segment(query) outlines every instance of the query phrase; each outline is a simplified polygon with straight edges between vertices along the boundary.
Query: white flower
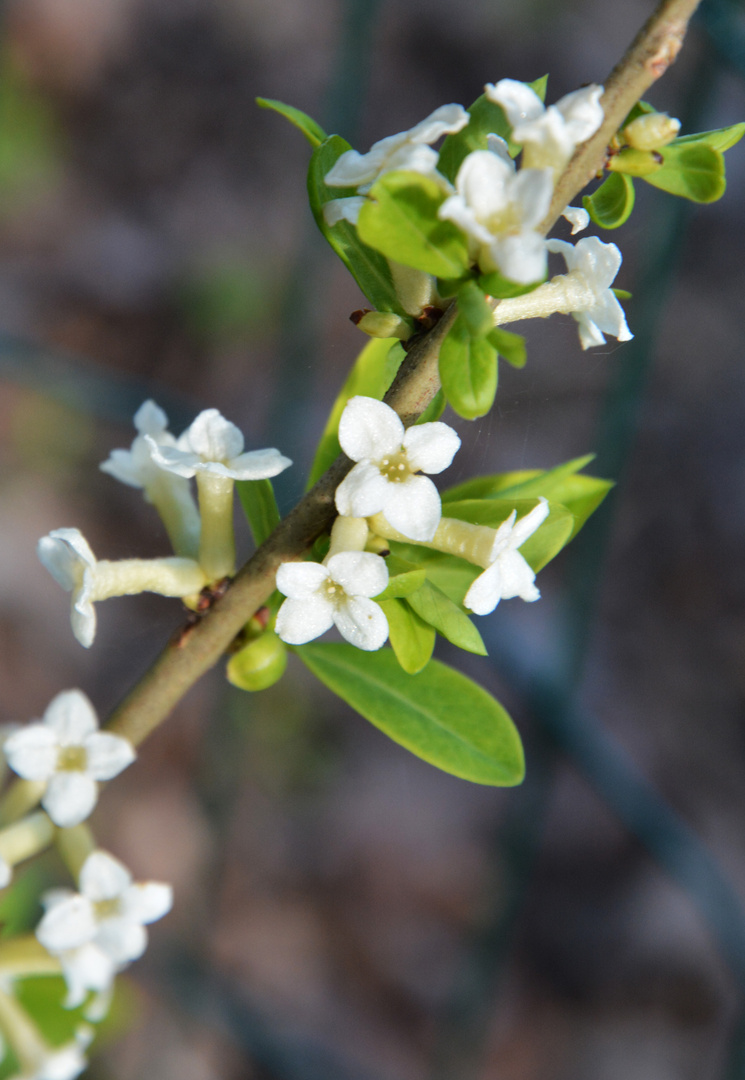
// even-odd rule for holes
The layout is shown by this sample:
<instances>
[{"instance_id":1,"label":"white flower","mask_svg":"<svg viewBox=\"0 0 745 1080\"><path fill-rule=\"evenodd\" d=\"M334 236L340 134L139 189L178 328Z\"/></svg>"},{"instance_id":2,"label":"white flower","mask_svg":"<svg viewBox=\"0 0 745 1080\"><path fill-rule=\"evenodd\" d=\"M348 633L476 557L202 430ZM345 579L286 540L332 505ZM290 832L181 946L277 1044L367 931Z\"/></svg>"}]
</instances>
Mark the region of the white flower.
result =
<instances>
[{"instance_id":1,"label":"white flower","mask_svg":"<svg viewBox=\"0 0 745 1080\"><path fill-rule=\"evenodd\" d=\"M502 107L512 128L512 138L523 147L522 168L540 168L549 167L557 171L564 168L578 145L586 140L598 130L603 120L603 109L599 102L604 87L593 84L564 96L557 103L546 108L536 93L525 83L503 78L497 85L487 84L485 88L486 97Z\"/></svg>"},{"instance_id":2,"label":"white flower","mask_svg":"<svg viewBox=\"0 0 745 1080\"><path fill-rule=\"evenodd\" d=\"M277 615L276 630L279 637L289 644L303 644L321 635L335 624L344 638L358 648L370 651L379 649L388 637L388 624L382 609L370 598L382 592L388 584L388 571L384 559L375 554L358 551L347 551L331 556L327 565L309 562L284 562L278 569L276 583L278 590L287 596Z\"/></svg>"},{"instance_id":3,"label":"white flower","mask_svg":"<svg viewBox=\"0 0 745 1080\"><path fill-rule=\"evenodd\" d=\"M465 158L456 177L456 193L445 200L438 210L439 218L450 220L463 230L472 242L472 252L483 272L498 270L508 279L521 284L528 284L545 277L547 260L544 237L535 229L548 212L553 189L553 177L550 169L522 169L518 172L498 137L491 137L488 150L476 150Z\"/></svg>"},{"instance_id":4,"label":"white flower","mask_svg":"<svg viewBox=\"0 0 745 1080\"><path fill-rule=\"evenodd\" d=\"M67 995L63 1007L70 1009L79 1007L86 999L89 991L93 991L97 996L93 1003L93 1014L88 1017L92 1019L102 1018L110 1002L110 995L116 975L121 967L99 946L91 942L76 948L58 953L58 955L67 987Z\"/></svg>"},{"instance_id":5,"label":"white flower","mask_svg":"<svg viewBox=\"0 0 745 1080\"><path fill-rule=\"evenodd\" d=\"M235 480L258 480L275 476L291 465L291 461L274 448L243 453L244 437L239 429L223 417L217 409L208 409L200 413L179 439L176 446L161 445L150 435L145 436L155 462L162 468L182 477L190 478L201 472Z\"/></svg>"},{"instance_id":6,"label":"white flower","mask_svg":"<svg viewBox=\"0 0 745 1080\"><path fill-rule=\"evenodd\" d=\"M572 314L579 326L580 341L583 349L605 344L604 333L611 334L620 341L630 340L633 336L628 328L623 308L610 288L622 263L622 254L615 244L602 242L598 237L585 237L574 245L565 241L551 240L547 242L548 250L563 254L569 272L581 275L590 292L589 303L581 310L573 310Z\"/></svg>"},{"instance_id":7,"label":"white flower","mask_svg":"<svg viewBox=\"0 0 745 1080\"><path fill-rule=\"evenodd\" d=\"M99 466L101 470L123 483L136 488L146 488L159 475L160 469L153 463L151 447L145 440L145 436L150 436L157 445L176 446L176 439L168 430L168 419L164 411L151 400L146 400L134 415L134 424L138 434L131 446L130 450L116 449L111 452L110 457Z\"/></svg>"},{"instance_id":8,"label":"white flower","mask_svg":"<svg viewBox=\"0 0 745 1080\"><path fill-rule=\"evenodd\" d=\"M508 599L518 596L527 601L535 601L541 596L534 583L535 573L517 549L535 532L549 514L548 501L542 497L538 505L516 523L516 510L496 530L488 567L472 584L464 599L464 605L476 614L483 615L492 612L501 599Z\"/></svg>"},{"instance_id":9,"label":"white flower","mask_svg":"<svg viewBox=\"0 0 745 1080\"><path fill-rule=\"evenodd\" d=\"M342 449L356 464L336 490L335 499L338 513L351 517L368 517L381 511L393 527L412 540L431 540L441 516L440 497L433 483L424 476L416 475L419 471L436 474L448 467L460 445L460 439L453 429L441 422L424 423L406 429L395 411L383 402L364 396L355 396L349 400L340 418L338 437Z\"/></svg>"},{"instance_id":10,"label":"white flower","mask_svg":"<svg viewBox=\"0 0 745 1080\"><path fill-rule=\"evenodd\" d=\"M431 176L437 176L438 153L429 144L436 142L442 135L459 131L468 124L470 116L461 105L449 104L439 108L410 130L377 141L365 155L351 149L342 154L324 178L325 183L332 187L356 187L359 195L329 202L324 207L324 215L328 224L332 225L343 219L356 224L361 207L365 201L363 197L382 174L395 170L412 171Z\"/></svg>"},{"instance_id":11,"label":"white flower","mask_svg":"<svg viewBox=\"0 0 745 1080\"><path fill-rule=\"evenodd\" d=\"M4 749L9 765L24 779L48 783L41 803L54 823L61 827L70 827L86 819L96 804L98 791L97 782L113 778L135 760L136 754L128 740L108 732L99 732L97 715L86 695L79 690L70 690L58 694L47 707L42 721L25 726L7 739Z\"/></svg>"},{"instance_id":12,"label":"white flower","mask_svg":"<svg viewBox=\"0 0 745 1080\"><path fill-rule=\"evenodd\" d=\"M133 883L131 874L124 865L105 851L96 850L84 861L79 878L80 893L59 889L53 890L43 898L46 910L36 930L37 939L51 954L59 956L68 982L70 998L79 1003L81 994L90 989L106 991L114 974L144 953L148 940L145 926L165 915L172 907L172 890L170 885L156 882Z\"/></svg>"}]
</instances>

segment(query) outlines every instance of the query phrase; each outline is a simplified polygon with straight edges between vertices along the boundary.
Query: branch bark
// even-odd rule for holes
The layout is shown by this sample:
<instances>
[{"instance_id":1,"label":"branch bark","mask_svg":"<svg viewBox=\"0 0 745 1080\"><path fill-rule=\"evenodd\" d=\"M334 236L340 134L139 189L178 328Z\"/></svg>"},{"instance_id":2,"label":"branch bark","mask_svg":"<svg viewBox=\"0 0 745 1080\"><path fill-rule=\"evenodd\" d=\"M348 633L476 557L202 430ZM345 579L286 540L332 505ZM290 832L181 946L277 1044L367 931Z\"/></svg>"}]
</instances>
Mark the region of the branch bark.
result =
<instances>
[{"instance_id":1,"label":"branch bark","mask_svg":"<svg viewBox=\"0 0 745 1080\"><path fill-rule=\"evenodd\" d=\"M343 453L239 572L229 590L195 626L175 637L111 716L106 728L139 745L167 716L196 681L217 662L244 625L274 591L276 570L283 561L300 559L335 518L334 491L353 464ZM564 208L602 167L607 145L630 109L654 81L662 75L678 54L690 19L700 0L663 0L608 78L602 102L606 119L597 134L580 147L557 184L549 214L542 226L547 233ZM437 366L439 348L455 317L457 308L453 302L437 325L410 350L384 400L396 410L407 427L416 421L440 388Z\"/></svg>"}]
</instances>

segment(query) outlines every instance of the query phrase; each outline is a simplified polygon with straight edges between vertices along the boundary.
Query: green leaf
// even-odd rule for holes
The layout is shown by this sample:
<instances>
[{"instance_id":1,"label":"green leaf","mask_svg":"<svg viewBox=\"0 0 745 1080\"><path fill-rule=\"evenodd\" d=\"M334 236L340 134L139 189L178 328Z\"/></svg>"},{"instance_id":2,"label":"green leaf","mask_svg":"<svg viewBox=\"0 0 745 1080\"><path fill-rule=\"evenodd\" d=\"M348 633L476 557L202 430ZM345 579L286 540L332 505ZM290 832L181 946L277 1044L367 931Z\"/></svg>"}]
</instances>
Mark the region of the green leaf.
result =
<instances>
[{"instance_id":1,"label":"green leaf","mask_svg":"<svg viewBox=\"0 0 745 1080\"><path fill-rule=\"evenodd\" d=\"M627 220L633 210L635 199L634 183L630 176L620 173L613 173L590 195L584 196L582 202L594 223L605 229L616 229Z\"/></svg>"},{"instance_id":2,"label":"green leaf","mask_svg":"<svg viewBox=\"0 0 745 1080\"><path fill-rule=\"evenodd\" d=\"M381 399L389 387L404 356L404 351L400 344L389 339L371 339L361 351L333 406L316 452L307 486L311 487L327 470L341 451L337 435L340 417L350 397L360 395Z\"/></svg>"},{"instance_id":3,"label":"green leaf","mask_svg":"<svg viewBox=\"0 0 745 1080\"><path fill-rule=\"evenodd\" d=\"M251 481L236 481L236 487L243 510L250 526L254 541L257 548L268 538L280 522L280 516L271 480L266 479Z\"/></svg>"},{"instance_id":4,"label":"green leaf","mask_svg":"<svg viewBox=\"0 0 745 1080\"><path fill-rule=\"evenodd\" d=\"M520 552L535 572L539 571L560 552L572 536L574 525L573 515L564 506L550 501L548 517L520 548ZM518 519L522 518L536 506L535 500L519 499L476 499L455 502L447 504L447 516L482 525L486 525L496 529L516 510Z\"/></svg>"},{"instance_id":5,"label":"green leaf","mask_svg":"<svg viewBox=\"0 0 745 1080\"><path fill-rule=\"evenodd\" d=\"M699 144L692 145L671 143L660 151L664 160L663 166L656 172L643 178L648 183L672 194L701 203L708 203L718 200L726 190L725 165L723 154L707 145Z\"/></svg>"},{"instance_id":6,"label":"green leaf","mask_svg":"<svg viewBox=\"0 0 745 1080\"><path fill-rule=\"evenodd\" d=\"M525 338L518 334L503 329L495 326L490 333L488 340L496 348L498 355L515 368L521 368L525 366L527 358Z\"/></svg>"},{"instance_id":7,"label":"green leaf","mask_svg":"<svg viewBox=\"0 0 745 1080\"><path fill-rule=\"evenodd\" d=\"M518 284L509 280L497 271L488 274L480 275L478 279L478 283L484 293L498 299L506 299L525 295L533 291L547 279L524 285Z\"/></svg>"},{"instance_id":8,"label":"green leaf","mask_svg":"<svg viewBox=\"0 0 745 1080\"><path fill-rule=\"evenodd\" d=\"M671 145L675 146L701 144L708 146L713 149L724 152L736 144L745 134L745 123L738 123L733 125L700 133L685 135L677 138Z\"/></svg>"},{"instance_id":9,"label":"green leaf","mask_svg":"<svg viewBox=\"0 0 745 1080\"><path fill-rule=\"evenodd\" d=\"M522 470L473 478L444 491L441 496L443 507L450 502L468 499L505 498L505 497L532 498L543 496L554 500L554 490L564 479L579 472L594 459L594 454L589 454L561 464L549 470Z\"/></svg>"},{"instance_id":10,"label":"green leaf","mask_svg":"<svg viewBox=\"0 0 745 1080\"><path fill-rule=\"evenodd\" d=\"M463 319L459 313L441 346L439 356L439 375L445 396L455 411L464 418L471 419L485 415L493 404L497 388L497 352L487 339L472 339Z\"/></svg>"},{"instance_id":11,"label":"green leaf","mask_svg":"<svg viewBox=\"0 0 745 1080\"><path fill-rule=\"evenodd\" d=\"M464 233L451 222L440 220L436 213L447 196L439 184L431 178L418 173L393 171L383 175L370 190L368 200L360 211L357 228L360 237L364 243L399 263L444 278L457 278L469 267L468 246Z\"/></svg>"},{"instance_id":12,"label":"green leaf","mask_svg":"<svg viewBox=\"0 0 745 1080\"><path fill-rule=\"evenodd\" d=\"M391 550L399 557L418 565L426 570L428 580L435 585L456 604L461 605L464 596L477 576L481 573L482 569L453 556L415 545L398 542L391 542Z\"/></svg>"},{"instance_id":13,"label":"green leaf","mask_svg":"<svg viewBox=\"0 0 745 1080\"><path fill-rule=\"evenodd\" d=\"M407 601L411 608L426 622L433 627L445 638L458 647L478 655L488 655L479 631L462 609L434 584L427 580L418 591L408 596Z\"/></svg>"},{"instance_id":14,"label":"green leaf","mask_svg":"<svg viewBox=\"0 0 745 1080\"><path fill-rule=\"evenodd\" d=\"M613 481L582 475L568 476L561 482L554 486L551 493L551 500L564 506L574 516L574 524L569 540L573 539L580 530L586 521L602 502L614 485Z\"/></svg>"},{"instance_id":15,"label":"green leaf","mask_svg":"<svg viewBox=\"0 0 745 1080\"><path fill-rule=\"evenodd\" d=\"M388 621L390 643L397 660L403 670L411 676L420 672L430 661L435 643L436 631L415 613L405 600L391 599L379 603Z\"/></svg>"},{"instance_id":16,"label":"green leaf","mask_svg":"<svg viewBox=\"0 0 745 1080\"><path fill-rule=\"evenodd\" d=\"M323 207L328 201L357 194L355 188L332 188L326 185L323 179L341 155L351 147L341 136L333 135L314 150L309 166L308 179L308 191L311 209L319 229L350 271L364 294L377 310L394 312L409 322L413 326L413 321L402 308L396 294L387 260L380 253L369 248L360 240L356 228L344 220L332 227L328 226L323 216Z\"/></svg>"},{"instance_id":17,"label":"green leaf","mask_svg":"<svg viewBox=\"0 0 745 1080\"><path fill-rule=\"evenodd\" d=\"M457 294L458 310L471 338L479 338L487 336L493 328L493 312L483 293L473 280L469 280L459 287Z\"/></svg>"},{"instance_id":18,"label":"green leaf","mask_svg":"<svg viewBox=\"0 0 745 1080\"><path fill-rule=\"evenodd\" d=\"M468 109L470 120L467 126L459 132L447 136L442 145L437 166L439 172L454 183L460 166L467 155L474 151L487 149L487 135L493 132L506 140L513 158L519 151L519 145L511 141L511 128L502 107L488 100L485 95L481 95ZM545 100L547 76L544 76L527 85L534 90L541 100Z\"/></svg>"},{"instance_id":19,"label":"green leaf","mask_svg":"<svg viewBox=\"0 0 745 1080\"><path fill-rule=\"evenodd\" d=\"M261 97L256 97L256 103L262 108L272 110L283 116L305 135L312 147L317 147L328 137L319 124L305 113L298 109L274 99L268 99Z\"/></svg>"},{"instance_id":20,"label":"green leaf","mask_svg":"<svg viewBox=\"0 0 745 1080\"><path fill-rule=\"evenodd\" d=\"M514 786L524 778L524 756L519 736L505 709L483 689L462 674L434 660L416 677L402 671L390 649L368 654L343 643L299 646L296 652L317 678L388 736L424 760L448 773L474 782L496 786Z\"/></svg>"},{"instance_id":21,"label":"green leaf","mask_svg":"<svg viewBox=\"0 0 745 1080\"><path fill-rule=\"evenodd\" d=\"M418 424L437 421L443 413L447 404L445 396L441 388L440 388L416 422Z\"/></svg>"},{"instance_id":22,"label":"green leaf","mask_svg":"<svg viewBox=\"0 0 745 1080\"><path fill-rule=\"evenodd\" d=\"M389 583L385 590L373 599L378 603L389 599L406 597L420 589L426 580L426 570L416 568L389 577Z\"/></svg>"}]
</instances>

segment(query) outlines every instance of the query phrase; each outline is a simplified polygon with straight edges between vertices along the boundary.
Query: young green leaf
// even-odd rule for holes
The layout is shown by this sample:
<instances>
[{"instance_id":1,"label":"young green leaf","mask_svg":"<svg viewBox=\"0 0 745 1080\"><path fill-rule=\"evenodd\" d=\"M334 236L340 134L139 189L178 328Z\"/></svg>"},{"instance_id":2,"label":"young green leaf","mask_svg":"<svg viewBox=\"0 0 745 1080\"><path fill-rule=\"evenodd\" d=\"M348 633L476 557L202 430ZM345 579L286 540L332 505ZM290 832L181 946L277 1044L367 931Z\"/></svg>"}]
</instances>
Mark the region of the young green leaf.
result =
<instances>
[{"instance_id":1,"label":"young green leaf","mask_svg":"<svg viewBox=\"0 0 745 1080\"><path fill-rule=\"evenodd\" d=\"M459 313L441 346L439 357L439 374L445 397L458 414L467 419L472 419L485 415L493 404L497 388L497 352L487 339L473 339Z\"/></svg>"},{"instance_id":2,"label":"young green leaf","mask_svg":"<svg viewBox=\"0 0 745 1080\"><path fill-rule=\"evenodd\" d=\"M473 478L444 491L441 496L443 509L446 503L468 499L484 499L498 497L535 498L541 496L554 500L554 490L564 479L579 472L594 459L594 454L589 454L561 464L549 470L522 470Z\"/></svg>"},{"instance_id":3,"label":"young green leaf","mask_svg":"<svg viewBox=\"0 0 745 1080\"><path fill-rule=\"evenodd\" d=\"M701 203L708 203L718 200L726 190L725 164L722 152L707 145L697 143L680 145L677 141L665 147L660 151L664 160L663 166L656 172L643 178L647 182L672 194Z\"/></svg>"},{"instance_id":4,"label":"young green leaf","mask_svg":"<svg viewBox=\"0 0 745 1080\"><path fill-rule=\"evenodd\" d=\"M590 195L584 196L582 202L594 223L603 228L612 229L619 227L628 219L634 207L635 195L633 180L623 173L611 173L599 187Z\"/></svg>"},{"instance_id":5,"label":"young green leaf","mask_svg":"<svg viewBox=\"0 0 745 1080\"><path fill-rule=\"evenodd\" d=\"M324 178L341 154L350 148L349 144L339 136L333 135L316 148L311 157L308 174L308 191L311 209L320 230L331 246L350 271L364 294L378 311L393 311L413 325L413 321L403 309L398 300L387 259L362 242L355 227L343 220L331 227L326 222L323 215L323 207L328 201L357 194L355 188L332 188L325 185Z\"/></svg>"},{"instance_id":6,"label":"young green leaf","mask_svg":"<svg viewBox=\"0 0 745 1080\"><path fill-rule=\"evenodd\" d=\"M407 597L422 587L426 580L426 573L424 569L415 568L389 577L389 581L385 590L373 599L379 603L384 600Z\"/></svg>"},{"instance_id":7,"label":"young green leaf","mask_svg":"<svg viewBox=\"0 0 745 1080\"><path fill-rule=\"evenodd\" d=\"M503 329L499 327L494 327L489 334L488 340L496 349L499 356L516 369L524 367L527 359L525 338L518 334Z\"/></svg>"},{"instance_id":8,"label":"young green leaf","mask_svg":"<svg viewBox=\"0 0 745 1080\"><path fill-rule=\"evenodd\" d=\"M468 280L459 287L457 294L458 310L471 338L475 339L487 336L493 328L493 312L482 291L473 280Z\"/></svg>"},{"instance_id":9,"label":"young green leaf","mask_svg":"<svg viewBox=\"0 0 745 1080\"><path fill-rule=\"evenodd\" d=\"M280 521L280 517L271 480L267 479L252 481L236 481L236 487L242 507L250 527L256 547L260 546L274 530Z\"/></svg>"},{"instance_id":10,"label":"young green leaf","mask_svg":"<svg viewBox=\"0 0 745 1080\"><path fill-rule=\"evenodd\" d=\"M462 606L463 598L475 579L481 573L482 569L453 556L420 546L398 542L391 542L391 549L398 556L409 561L413 564L417 563L426 571L428 580L438 588L455 603Z\"/></svg>"},{"instance_id":11,"label":"young green leaf","mask_svg":"<svg viewBox=\"0 0 745 1080\"><path fill-rule=\"evenodd\" d=\"M442 415L446 407L447 402L441 387L432 399L427 407L415 423L419 424L437 421Z\"/></svg>"},{"instance_id":12,"label":"young green leaf","mask_svg":"<svg viewBox=\"0 0 745 1080\"><path fill-rule=\"evenodd\" d=\"M360 211L357 228L361 240L370 247L401 264L444 278L457 278L469 267L467 240L463 232L450 222L440 220L436 214L447 195L433 178L414 172L389 172L380 177L370 191L368 200Z\"/></svg>"},{"instance_id":13,"label":"young green leaf","mask_svg":"<svg viewBox=\"0 0 745 1080\"><path fill-rule=\"evenodd\" d=\"M433 659L419 675L413 676L404 673L390 649L366 654L344 643L299 646L296 652L317 678L384 733L417 756L448 773L473 782L497 786L512 786L521 782L524 776L524 757L519 735L505 709L482 688L460 673Z\"/></svg>"},{"instance_id":14,"label":"young green leaf","mask_svg":"<svg viewBox=\"0 0 745 1080\"><path fill-rule=\"evenodd\" d=\"M349 398L359 395L381 399L391 384L404 355L401 345L388 339L371 339L363 348L334 403L316 452L308 482L308 489L318 480L334 461L341 450L337 435L339 420Z\"/></svg>"},{"instance_id":15,"label":"young green leaf","mask_svg":"<svg viewBox=\"0 0 745 1080\"><path fill-rule=\"evenodd\" d=\"M685 135L677 138L672 145L677 146L699 144L706 145L715 150L724 152L736 144L745 134L745 123L741 123L700 133Z\"/></svg>"},{"instance_id":16,"label":"young green leaf","mask_svg":"<svg viewBox=\"0 0 745 1080\"><path fill-rule=\"evenodd\" d=\"M300 110L277 100L257 97L255 102L262 108L272 110L283 116L304 134L313 148L317 147L328 137L317 122Z\"/></svg>"},{"instance_id":17,"label":"young green leaf","mask_svg":"<svg viewBox=\"0 0 745 1080\"><path fill-rule=\"evenodd\" d=\"M379 602L388 622L390 643L397 660L403 670L410 675L418 674L429 662L434 648L436 634L436 630L417 615L404 599L391 599Z\"/></svg>"},{"instance_id":18,"label":"young green leaf","mask_svg":"<svg viewBox=\"0 0 745 1080\"><path fill-rule=\"evenodd\" d=\"M488 655L479 632L471 620L457 604L431 582L426 581L420 589L407 597L408 604L423 620L433 627L445 638L458 647L478 655Z\"/></svg>"},{"instance_id":19,"label":"young green leaf","mask_svg":"<svg viewBox=\"0 0 745 1080\"><path fill-rule=\"evenodd\" d=\"M504 299L522 296L534 291L546 279L525 285L521 285L511 281L498 272L498 271L478 276L478 284L484 293L497 299Z\"/></svg>"}]
</instances>

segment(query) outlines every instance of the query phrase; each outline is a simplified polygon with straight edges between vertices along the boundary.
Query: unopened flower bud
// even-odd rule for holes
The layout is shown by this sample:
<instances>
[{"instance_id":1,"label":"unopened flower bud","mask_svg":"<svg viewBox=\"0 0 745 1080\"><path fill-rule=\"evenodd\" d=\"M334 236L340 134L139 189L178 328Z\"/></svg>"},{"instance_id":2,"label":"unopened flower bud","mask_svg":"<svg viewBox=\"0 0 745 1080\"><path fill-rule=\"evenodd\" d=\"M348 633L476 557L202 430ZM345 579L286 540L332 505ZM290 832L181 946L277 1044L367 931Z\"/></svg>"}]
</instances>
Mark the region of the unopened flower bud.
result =
<instances>
[{"instance_id":1,"label":"unopened flower bud","mask_svg":"<svg viewBox=\"0 0 745 1080\"><path fill-rule=\"evenodd\" d=\"M405 341L411 334L411 330L404 319L392 312L369 311L356 312L350 317L357 327L369 336L376 338L398 338Z\"/></svg>"},{"instance_id":2,"label":"unopened flower bud","mask_svg":"<svg viewBox=\"0 0 745 1080\"><path fill-rule=\"evenodd\" d=\"M287 666L287 650L285 645L271 630L255 639L238 652L233 655L228 662L226 672L229 682L240 689L250 691L257 691L269 688L281 678Z\"/></svg>"},{"instance_id":3,"label":"unopened flower bud","mask_svg":"<svg viewBox=\"0 0 745 1080\"><path fill-rule=\"evenodd\" d=\"M659 149L669 144L678 134L681 124L679 120L670 117L665 113L654 112L640 115L624 129L623 136L628 145L638 150L647 151Z\"/></svg>"},{"instance_id":4,"label":"unopened flower bud","mask_svg":"<svg viewBox=\"0 0 745 1080\"><path fill-rule=\"evenodd\" d=\"M653 150L643 150L630 147L626 147L618 153L609 158L606 166L609 171L625 173L630 176L643 177L655 172L663 165L662 155Z\"/></svg>"}]
</instances>

